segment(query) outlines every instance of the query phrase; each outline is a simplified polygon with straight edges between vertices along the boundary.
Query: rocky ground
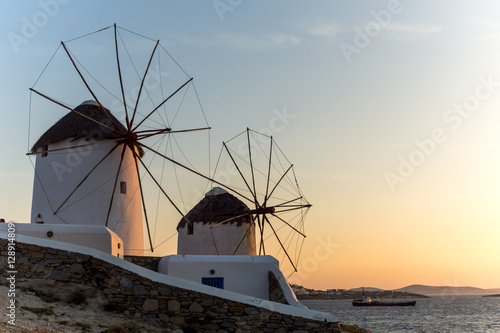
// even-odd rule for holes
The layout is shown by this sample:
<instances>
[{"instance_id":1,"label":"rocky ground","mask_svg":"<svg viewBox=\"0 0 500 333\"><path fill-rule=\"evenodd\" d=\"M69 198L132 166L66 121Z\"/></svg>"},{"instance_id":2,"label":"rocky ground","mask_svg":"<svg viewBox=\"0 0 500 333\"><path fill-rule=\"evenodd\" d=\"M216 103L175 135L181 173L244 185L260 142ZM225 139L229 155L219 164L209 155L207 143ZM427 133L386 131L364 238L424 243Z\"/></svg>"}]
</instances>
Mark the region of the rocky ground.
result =
<instances>
[{"instance_id":1,"label":"rocky ground","mask_svg":"<svg viewBox=\"0 0 500 333\"><path fill-rule=\"evenodd\" d=\"M67 332L110 333L174 332L181 333L181 329L169 323L165 323L157 319L151 319L139 318L129 313L115 313L110 305L106 303L105 298L97 289L67 282L60 282L49 280L21 280L16 282L15 298L8 297L9 289L6 284L0 285L0 333L6 332L19 333L63 333ZM15 299L16 311L15 326L8 323L9 319L7 309L10 299ZM358 328L342 325L342 332L368 332Z\"/></svg>"},{"instance_id":2,"label":"rocky ground","mask_svg":"<svg viewBox=\"0 0 500 333\"><path fill-rule=\"evenodd\" d=\"M93 288L83 289L81 285L69 283L58 283L54 281L28 280L24 281L17 281L15 298L17 311L16 315L15 326L9 324L8 319L6 305L9 304L8 287L0 285L0 312L2 316L0 323L0 332L27 333L86 332L99 333L104 332L115 333L164 332L183 331L173 326L168 327L159 320L136 318L132 315L127 313L123 314L114 313L110 307L105 302L103 296Z\"/></svg>"}]
</instances>

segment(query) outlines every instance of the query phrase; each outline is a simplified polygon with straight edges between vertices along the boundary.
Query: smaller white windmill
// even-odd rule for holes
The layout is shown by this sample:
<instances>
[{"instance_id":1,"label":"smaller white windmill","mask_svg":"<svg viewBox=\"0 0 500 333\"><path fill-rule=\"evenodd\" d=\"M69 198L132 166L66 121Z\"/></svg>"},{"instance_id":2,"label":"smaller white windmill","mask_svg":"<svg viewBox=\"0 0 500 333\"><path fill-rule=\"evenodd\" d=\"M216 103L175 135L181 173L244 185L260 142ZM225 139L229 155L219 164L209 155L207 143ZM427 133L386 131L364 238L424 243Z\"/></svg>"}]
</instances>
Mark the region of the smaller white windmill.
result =
<instances>
[{"instance_id":1,"label":"smaller white windmill","mask_svg":"<svg viewBox=\"0 0 500 333\"><path fill-rule=\"evenodd\" d=\"M255 236L255 225L249 213L250 209L239 199L223 189L216 187L209 191L205 196L179 223L177 227L178 235L178 254L183 255L256 255ZM223 225L218 228L213 229L213 226L223 221Z\"/></svg>"}]
</instances>

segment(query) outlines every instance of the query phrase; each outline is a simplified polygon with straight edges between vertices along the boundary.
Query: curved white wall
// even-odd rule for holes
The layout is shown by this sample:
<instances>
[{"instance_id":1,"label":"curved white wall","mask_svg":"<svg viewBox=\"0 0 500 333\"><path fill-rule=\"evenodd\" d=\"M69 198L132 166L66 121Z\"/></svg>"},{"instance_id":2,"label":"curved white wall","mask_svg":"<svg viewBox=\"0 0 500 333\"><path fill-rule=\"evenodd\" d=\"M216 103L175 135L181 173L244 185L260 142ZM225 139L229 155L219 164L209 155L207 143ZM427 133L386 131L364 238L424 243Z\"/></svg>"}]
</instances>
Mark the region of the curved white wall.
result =
<instances>
[{"instance_id":1,"label":"curved white wall","mask_svg":"<svg viewBox=\"0 0 500 333\"><path fill-rule=\"evenodd\" d=\"M178 233L178 247L177 254L184 255L256 255L255 236L255 224L251 225L250 229L248 224L244 223L239 226L235 223L231 224L222 224L210 230L211 224L204 224L201 222L193 222L193 234L188 234L188 228L187 223L184 228L179 228ZM237 253L233 252L238 248ZM237 246L242 241L240 247Z\"/></svg>"},{"instance_id":2,"label":"curved white wall","mask_svg":"<svg viewBox=\"0 0 500 333\"><path fill-rule=\"evenodd\" d=\"M168 275L196 282L201 283L203 277L210 278L223 278L224 289L242 294L256 297L267 300L269 299L269 284L268 273L279 265L278 260L271 256L224 255L189 255L185 256L177 255L163 257L159 263L158 272Z\"/></svg>"},{"instance_id":3,"label":"curved white wall","mask_svg":"<svg viewBox=\"0 0 500 333\"><path fill-rule=\"evenodd\" d=\"M112 148L117 143L109 142L81 148L51 152L45 157L37 153L33 193L31 223L42 221L46 224L105 225L112 194L113 186L119 165L122 145L114 150L112 154L105 159L74 194L57 215L53 213L87 175ZM125 255L142 255L144 247L142 213L142 208L138 180L132 152L126 149L115 193L109 221L107 227L116 233L123 241ZM83 145L92 142L81 139L72 142L68 140L60 143L50 145L49 149L53 150L59 148ZM126 194L120 192L120 182L126 182Z\"/></svg>"},{"instance_id":4,"label":"curved white wall","mask_svg":"<svg viewBox=\"0 0 500 333\"><path fill-rule=\"evenodd\" d=\"M56 224L43 224L21 223L15 223L14 227L16 235L24 235L48 240L57 242L61 242L93 248L123 259L123 242L114 232L103 226L66 225ZM0 232L7 232L9 228L9 223L2 223L0 226Z\"/></svg>"}]
</instances>

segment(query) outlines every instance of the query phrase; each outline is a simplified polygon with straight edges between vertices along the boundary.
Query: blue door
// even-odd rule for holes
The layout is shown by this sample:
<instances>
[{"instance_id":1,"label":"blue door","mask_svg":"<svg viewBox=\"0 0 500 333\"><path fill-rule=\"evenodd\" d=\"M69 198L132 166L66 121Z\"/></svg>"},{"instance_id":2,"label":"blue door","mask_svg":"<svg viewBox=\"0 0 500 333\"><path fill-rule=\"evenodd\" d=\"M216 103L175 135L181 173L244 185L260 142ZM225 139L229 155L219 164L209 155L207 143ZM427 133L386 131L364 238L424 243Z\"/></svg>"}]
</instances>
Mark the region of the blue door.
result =
<instances>
[{"instance_id":1,"label":"blue door","mask_svg":"<svg viewBox=\"0 0 500 333\"><path fill-rule=\"evenodd\" d=\"M224 278L220 278L210 277L211 278L206 277L202 277L202 284L217 288L222 289L224 289Z\"/></svg>"}]
</instances>

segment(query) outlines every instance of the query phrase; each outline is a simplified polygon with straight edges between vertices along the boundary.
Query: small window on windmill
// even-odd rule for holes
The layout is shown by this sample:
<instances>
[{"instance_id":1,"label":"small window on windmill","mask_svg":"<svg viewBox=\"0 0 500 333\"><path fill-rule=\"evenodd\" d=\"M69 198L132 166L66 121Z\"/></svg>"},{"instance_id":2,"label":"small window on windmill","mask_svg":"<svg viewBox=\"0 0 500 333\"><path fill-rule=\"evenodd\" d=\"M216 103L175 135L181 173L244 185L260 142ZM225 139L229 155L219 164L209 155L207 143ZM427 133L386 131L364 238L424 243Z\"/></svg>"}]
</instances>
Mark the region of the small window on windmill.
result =
<instances>
[{"instance_id":1,"label":"small window on windmill","mask_svg":"<svg viewBox=\"0 0 500 333\"><path fill-rule=\"evenodd\" d=\"M48 145L44 145L43 144L42 149L41 157L46 157L48 154Z\"/></svg>"},{"instance_id":2,"label":"small window on windmill","mask_svg":"<svg viewBox=\"0 0 500 333\"><path fill-rule=\"evenodd\" d=\"M217 288L222 289L224 289L224 278L217 277L217 278L202 277L202 284Z\"/></svg>"},{"instance_id":3,"label":"small window on windmill","mask_svg":"<svg viewBox=\"0 0 500 333\"><path fill-rule=\"evenodd\" d=\"M43 218L41 214L37 214L35 221L35 223L40 224L44 224Z\"/></svg>"},{"instance_id":4,"label":"small window on windmill","mask_svg":"<svg viewBox=\"0 0 500 333\"><path fill-rule=\"evenodd\" d=\"M194 227L192 222L188 222L187 225L188 229L187 227L187 233L188 235L192 235L194 231Z\"/></svg>"},{"instance_id":5,"label":"small window on windmill","mask_svg":"<svg viewBox=\"0 0 500 333\"><path fill-rule=\"evenodd\" d=\"M122 181L120 183L120 193L125 194L126 194L126 182Z\"/></svg>"}]
</instances>

